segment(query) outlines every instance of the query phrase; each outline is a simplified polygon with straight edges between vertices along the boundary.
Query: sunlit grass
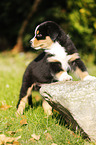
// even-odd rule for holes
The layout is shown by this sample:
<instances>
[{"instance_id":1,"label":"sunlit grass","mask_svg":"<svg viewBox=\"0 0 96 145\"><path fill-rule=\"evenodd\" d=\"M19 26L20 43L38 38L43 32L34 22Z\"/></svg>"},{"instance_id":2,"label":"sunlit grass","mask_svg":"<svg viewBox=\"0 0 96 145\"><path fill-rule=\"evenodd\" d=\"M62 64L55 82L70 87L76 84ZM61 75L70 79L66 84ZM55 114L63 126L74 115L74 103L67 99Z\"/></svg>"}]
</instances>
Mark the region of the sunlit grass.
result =
<instances>
[{"instance_id":1,"label":"sunlit grass","mask_svg":"<svg viewBox=\"0 0 96 145\"><path fill-rule=\"evenodd\" d=\"M0 56L0 106L2 106L2 104L9 105L10 105L10 108L6 110L1 110L0 108L0 134L5 134L6 136L15 137L20 136L22 137L18 140L20 144L25 145L50 145L54 143L58 145L65 145L70 144L75 145L73 144L79 145L90 144L94 144L90 142L88 142L81 137L80 134L75 132L71 131L70 127L66 126L64 122L64 118L61 122L61 117L58 113L54 112L53 113L53 118L51 115L48 119L42 108L42 103L41 99L36 102L36 97L41 95L37 92L33 92L33 100L34 104L33 109L30 108L25 110L24 116L20 116L17 118L15 113L16 111L16 105L18 101L21 84L22 80L22 76L26 67L31 60L37 55L35 54L30 53L24 54L22 53L17 55L13 55L9 53L1 53ZM87 69L91 72L89 73L96 76L96 69L94 65L92 65L90 69L90 67ZM34 141L30 140L32 138L32 134L40 135L40 139L38 141ZM27 124L22 126L21 126L20 122L23 118L27 120ZM9 131L13 131L16 132L12 135L7 132Z\"/></svg>"}]
</instances>

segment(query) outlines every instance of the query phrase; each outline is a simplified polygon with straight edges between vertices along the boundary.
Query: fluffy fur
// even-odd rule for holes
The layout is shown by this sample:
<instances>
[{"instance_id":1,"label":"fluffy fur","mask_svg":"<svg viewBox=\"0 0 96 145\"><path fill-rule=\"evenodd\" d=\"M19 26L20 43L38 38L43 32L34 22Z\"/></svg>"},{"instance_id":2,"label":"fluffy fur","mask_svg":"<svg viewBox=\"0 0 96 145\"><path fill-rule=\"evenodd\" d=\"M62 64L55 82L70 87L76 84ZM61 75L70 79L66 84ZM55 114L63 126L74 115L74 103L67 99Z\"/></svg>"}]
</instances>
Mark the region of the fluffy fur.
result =
<instances>
[{"instance_id":1,"label":"fluffy fur","mask_svg":"<svg viewBox=\"0 0 96 145\"><path fill-rule=\"evenodd\" d=\"M39 89L40 85L40 84L66 80L72 80L72 78L67 72L71 70L72 70L79 76L81 80L89 80L96 79L96 78L89 75L86 68L84 64L81 60L77 50L73 43L69 37L69 36L65 34L65 32L61 29L59 25L54 22L50 21L47 21L37 26L35 30L35 34L34 38L31 39L31 46L35 48L33 49L39 50L37 49L42 49L43 51L37 58L30 63L26 69L23 77L22 86L21 88L19 100L17 106L17 112L22 114L25 107L25 105L27 101L27 99L29 104L32 108L32 97L30 93L28 93L28 89L31 89L32 91L33 86L38 86Z\"/></svg>"}]
</instances>

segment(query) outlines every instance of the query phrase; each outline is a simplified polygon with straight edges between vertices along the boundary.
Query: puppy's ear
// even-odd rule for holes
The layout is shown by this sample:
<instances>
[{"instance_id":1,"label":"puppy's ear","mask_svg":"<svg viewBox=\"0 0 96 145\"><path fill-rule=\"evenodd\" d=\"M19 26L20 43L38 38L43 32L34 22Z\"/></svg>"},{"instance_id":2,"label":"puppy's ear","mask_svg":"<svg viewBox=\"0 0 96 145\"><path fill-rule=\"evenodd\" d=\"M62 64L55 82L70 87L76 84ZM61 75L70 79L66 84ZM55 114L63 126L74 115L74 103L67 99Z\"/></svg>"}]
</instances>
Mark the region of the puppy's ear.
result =
<instances>
[{"instance_id":1,"label":"puppy's ear","mask_svg":"<svg viewBox=\"0 0 96 145\"><path fill-rule=\"evenodd\" d=\"M56 25L51 25L49 26L48 27L47 32L51 39L54 41L56 40L59 34L59 27Z\"/></svg>"}]
</instances>

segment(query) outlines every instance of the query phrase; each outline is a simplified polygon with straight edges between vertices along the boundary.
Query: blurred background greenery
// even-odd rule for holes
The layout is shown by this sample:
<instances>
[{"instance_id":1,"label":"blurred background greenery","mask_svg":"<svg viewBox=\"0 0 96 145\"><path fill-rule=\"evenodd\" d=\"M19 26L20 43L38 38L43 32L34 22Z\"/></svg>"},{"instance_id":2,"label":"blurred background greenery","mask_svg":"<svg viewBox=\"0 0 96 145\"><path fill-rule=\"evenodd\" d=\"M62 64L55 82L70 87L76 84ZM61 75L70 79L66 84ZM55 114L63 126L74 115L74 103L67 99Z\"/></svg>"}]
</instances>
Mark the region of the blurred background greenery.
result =
<instances>
[{"instance_id":1,"label":"blurred background greenery","mask_svg":"<svg viewBox=\"0 0 96 145\"><path fill-rule=\"evenodd\" d=\"M0 51L9 50L13 50L14 52L27 51L32 50L29 43L30 39L34 36L34 30L37 25L42 22L47 20L51 20L57 22L71 38L79 51L82 54L90 54L94 55L94 62L96 65L96 1L94 0L42 0L26 0L28 1L20 0L4 0L0 2Z\"/></svg>"}]
</instances>

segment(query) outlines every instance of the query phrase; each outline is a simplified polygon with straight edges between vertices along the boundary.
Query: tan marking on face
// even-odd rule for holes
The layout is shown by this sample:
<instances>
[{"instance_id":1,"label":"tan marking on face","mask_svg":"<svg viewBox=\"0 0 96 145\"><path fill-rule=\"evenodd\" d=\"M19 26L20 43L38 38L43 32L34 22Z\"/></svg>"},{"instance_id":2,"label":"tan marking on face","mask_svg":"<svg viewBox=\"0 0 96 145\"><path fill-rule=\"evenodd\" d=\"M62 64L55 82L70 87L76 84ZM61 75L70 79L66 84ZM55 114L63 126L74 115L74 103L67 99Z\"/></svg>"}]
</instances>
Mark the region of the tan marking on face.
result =
<instances>
[{"instance_id":1,"label":"tan marking on face","mask_svg":"<svg viewBox=\"0 0 96 145\"><path fill-rule=\"evenodd\" d=\"M88 74L88 72L86 71L82 72L77 66L76 68L76 72L75 70L76 75L78 75L82 81Z\"/></svg>"},{"instance_id":2,"label":"tan marking on face","mask_svg":"<svg viewBox=\"0 0 96 145\"><path fill-rule=\"evenodd\" d=\"M28 88L27 93L27 95L22 98L18 107L16 114L18 117L19 114L23 114L23 112L25 108L26 103L28 102L28 98L31 94L31 93L33 86L32 84L32 86Z\"/></svg>"},{"instance_id":3,"label":"tan marking on face","mask_svg":"<svg viewBox=\"0 0 96 145\"><path fill-rule=\"evenodd\" d=\"M37 30L36 34L39 34L39 30Z\"/></svg>"},{"instance_id":4,"label":"tan marking on face","mask_svg":"<svg viewBox=\"0 0 96 145\"><path fill-rule=\"evenodd\" d=\"M68 55L69 59L70 63L71 62L81 57L79 55L78 53L75 53L71 55Z\"/></svg>"},{"instance_id":5,"label":"tan marking on face","mask_svg":"<svg viewBox=\"0 0 96 145\"><path fill-rule=\"evenodd\" d=\"M32 46L33 44L33 47L38 47L45 48L49 48L52 44L53 42L49 36L46 36L46 39L42 40L37 40L37 38L34 38L33 42Z\"/></svg>"}]
</instances>

